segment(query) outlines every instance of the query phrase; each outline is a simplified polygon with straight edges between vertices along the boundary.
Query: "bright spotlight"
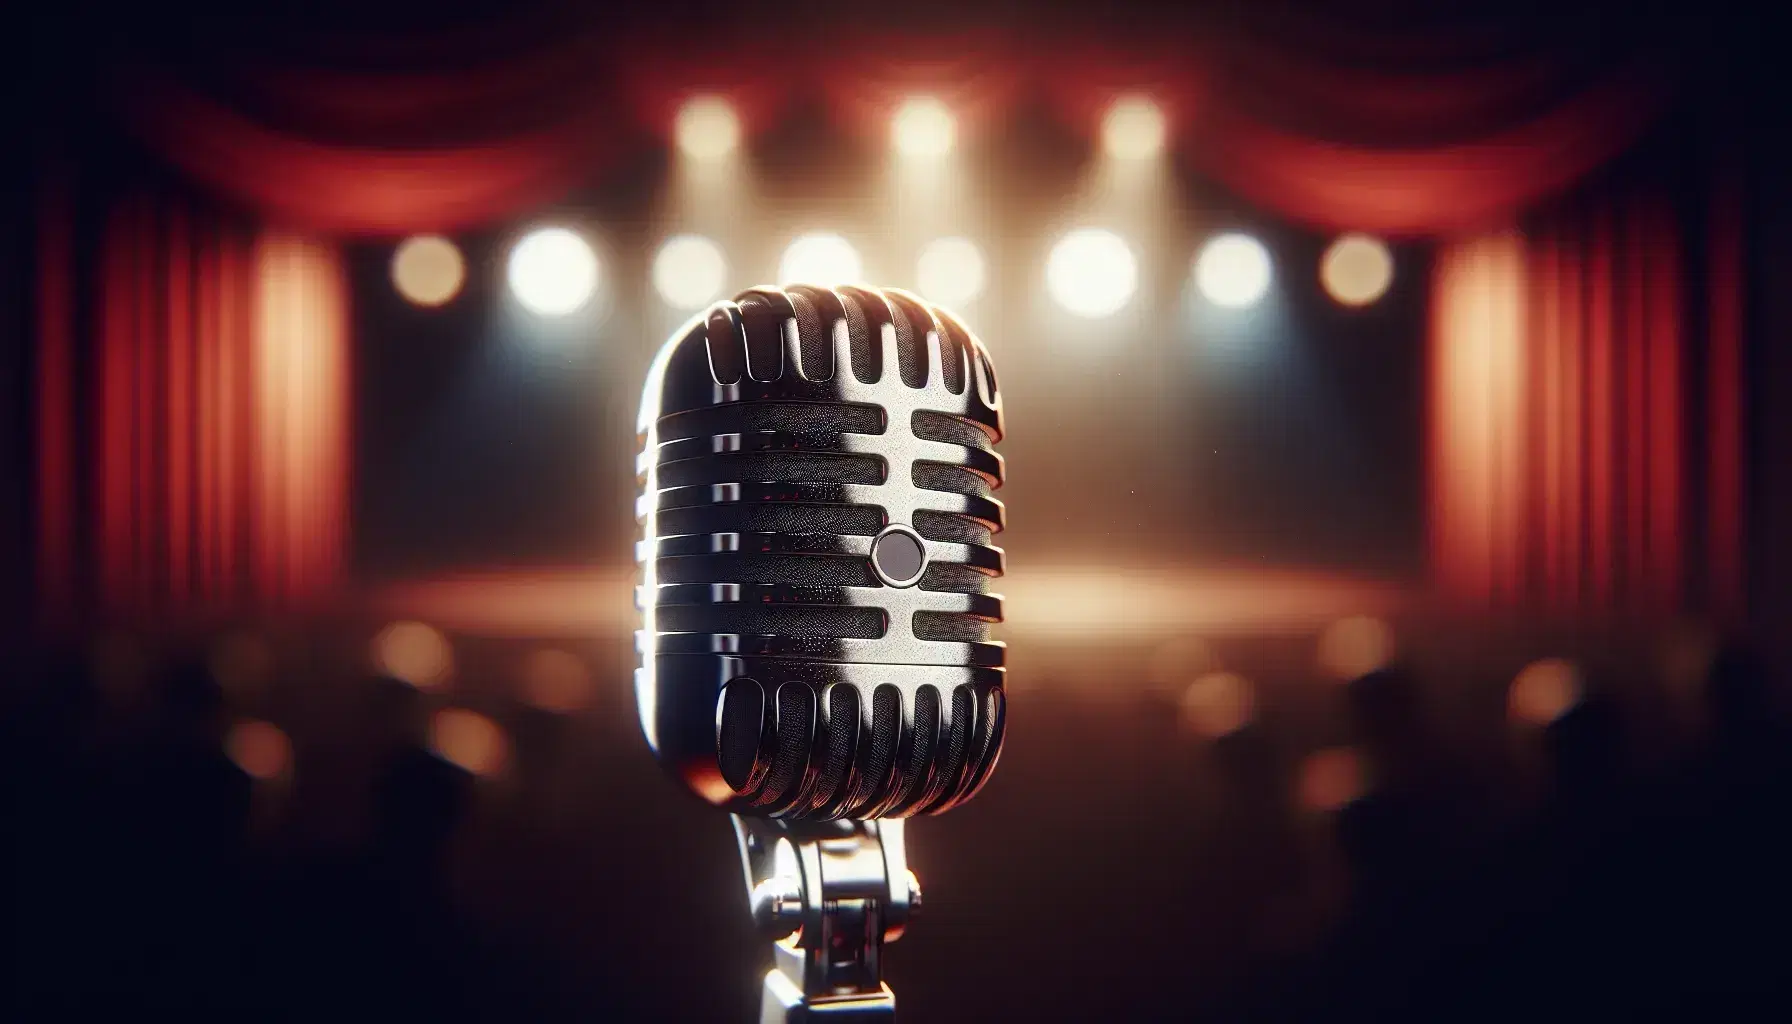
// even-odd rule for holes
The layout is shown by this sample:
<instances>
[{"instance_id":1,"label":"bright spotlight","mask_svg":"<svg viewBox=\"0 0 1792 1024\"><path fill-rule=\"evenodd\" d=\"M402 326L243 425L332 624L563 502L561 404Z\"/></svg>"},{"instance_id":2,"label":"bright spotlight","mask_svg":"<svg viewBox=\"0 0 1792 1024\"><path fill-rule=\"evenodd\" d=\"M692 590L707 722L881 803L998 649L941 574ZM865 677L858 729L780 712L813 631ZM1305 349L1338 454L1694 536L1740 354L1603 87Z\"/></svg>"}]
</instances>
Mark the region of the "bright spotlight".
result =
<instances>
[{"instance_id":1,"label":"bright spotlight","mask_svg":"<svg viewBox=\"0 0 1792 1024\"><path fill-rule=\"evenodd\" d=\"M1338 302L1347 306L1363 306L1374 302L1388 290L1393 276L1393 261L1387 246L1378 239L1362 234L1345 234L1336 239L1323 255L1321 266L1321 281L1328 293Z\"/></svg>"},{"instance_id":2,"label":"bright spotlight","mask_svg":"<svg viewBox=\"0 0 1792 1024\"><path fill-rule=\"evenodd\" d=\"M892 122L893 140L898 152L907 157L920 158L936 158L944 156L952 150L956 136L956 123L951 113L941 101L930 97L918 97L907 100L899 109Z\"/></svg>"},{"instance_id":3,"label":"bright spotlight","mask_svg":"<svg viewBox=\"0 0 1792 1024\"><path fill-rule=\"evenodd\" d=\"M1138 281L1137 261L1132 251L1118 235L1102 229L1085 228L1072 231L1055 245L1049 257L1046 270L1046 284L1053 298L1069 312L1085 318L1097 318L1114 314L1124 307L1134 294Z\"/></svg>"},{"instance_id":4,"label":"bright spotlight","mask_svg":"<svg viewBox=\"0 0 1792 1024\"><path fill-rule=\"evenodd\" d=\"M795 240L784 253L779 267L779 284L801 283L828 286L862 282L863 272L859 255L852 245L839 235L823 233L806 235Z\"/></svg>"},{"instance_id":5,"label":"bright spotlight","mask_svg":"<svg viewBox=\"0 0 1792 1024\"><path fill-rule=\"evenodd\" d=\"M449 301L458 293L465 279L465 262L457 246L447 238L431 235L409 237L395 249L391 267L391 274L394 285L400 294L415 305L427 307L439 306Z\"/></svg>"},{"instance_id":6,"label":"bright spotlight","mask_svg":"<svg viewBox=\"0 0 1792 1024\"><path fill-rule=\"evenodd\" d=\"M1141 160L1155 157L1163 150L1166 134L1165 118L1160 108L1148 98L1135 96L1119 98L1109 108L1103 117L1102 136L1105 150L1112 157L1125 160Z\"/></svg>"},{"instance_id":7,"label":"bright spotlight","mask_svg":"<svg viewBox=\"0 0 1792 1024\"><path fill-rule=\"evenodd\" d=\"M689 157L699 160L717 160L733 152L738 147L741 131L738 117L730 103L718 97L704 96L687 100L677 113L674 130L675 138L680 149Z\"/></svg>"},{"instance_id":8,"label":"bright spotlight","mask_svg":"<svg viewBox=\"0 0 1792 1024\"><path fill-rule=\"evenodd\" d=\"M1261 299L1267 291L1271 280L1271 264L1268 252L1256 239L1244 234L1226 234L1213 238L1200 253L1195 268L1196 283L1202 294L1215 305L1231 308L1241 308L1251 306Z\"/></svg>"},{"instance_id":9,"label":"bright spotlight","mask_svg":"<svg viewBox=\"0 0 1792 1024\"><path fill-rule=\"evenodd\" d=\"M980 295L985 285L986 273L983 257L976 245L967 239L955 237L936 239L925 246L919 256L916 271L917 289L924 298L950 308L968 304Z\"/></svg>"},{"instance_id":10,"label":"bright spotlight","mask_svg":"<svg viewBox=\"0 0 1792 1024\"><path fill-rule=\"evenodd\" d=\"M652 269L652 279L656 290L669 305L681 309L701 308L721 295L726 283L726 262L720 246L708 238L692 235L678 235L667 240L656 255Z\"/></svg>"},{"instance_id":11,"label":"bright spotlight","mask_svg":"<svg viewBox=\"0 0 1792 1024\"><path fill-rule=\"evenodd\" d=\"M573 232L562 228L536 230L525 237L513 248L508 267L508 281L515 296L528 309L538 314L552 316L568 314L586 305L598 284L599 268L595 253L583 239Z\"/></svg>"}]
</instances>

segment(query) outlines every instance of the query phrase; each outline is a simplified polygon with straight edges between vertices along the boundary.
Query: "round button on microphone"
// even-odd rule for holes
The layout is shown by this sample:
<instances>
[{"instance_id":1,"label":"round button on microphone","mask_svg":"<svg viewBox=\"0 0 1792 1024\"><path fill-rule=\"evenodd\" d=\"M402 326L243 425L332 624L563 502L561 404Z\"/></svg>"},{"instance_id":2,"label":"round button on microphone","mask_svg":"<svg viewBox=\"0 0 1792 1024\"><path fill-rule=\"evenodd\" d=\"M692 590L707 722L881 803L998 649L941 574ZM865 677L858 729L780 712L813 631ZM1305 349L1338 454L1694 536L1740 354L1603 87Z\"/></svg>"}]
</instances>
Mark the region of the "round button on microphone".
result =
<instances>
[{"instance_id":1,"label":"round button on microphone","mask_svg":"<svg viewBox=\"0 0 1792 1024\"><path fill-rule=\"evenodd\" d=\"M907 526L894 524L885 528L877 537L872 547L871 563L874 571L885 584L894 587L908 587L918 582L925 568L925 546L920 536Z\"/></svg>"}]
</instances>

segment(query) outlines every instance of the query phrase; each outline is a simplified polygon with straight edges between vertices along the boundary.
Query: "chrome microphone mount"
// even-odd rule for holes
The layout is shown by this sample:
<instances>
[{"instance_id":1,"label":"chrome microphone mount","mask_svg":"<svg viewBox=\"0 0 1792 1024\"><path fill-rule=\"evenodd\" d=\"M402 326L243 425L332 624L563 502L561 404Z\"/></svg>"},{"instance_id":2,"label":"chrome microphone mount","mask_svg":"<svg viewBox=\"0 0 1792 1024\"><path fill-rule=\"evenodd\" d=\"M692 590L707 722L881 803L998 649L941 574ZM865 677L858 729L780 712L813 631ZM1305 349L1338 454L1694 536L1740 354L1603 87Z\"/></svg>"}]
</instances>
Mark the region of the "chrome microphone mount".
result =
<instances>
[{"instance_id":1,"label":"chrome microphone mount","mask_svg":"<svg viewBox=\"0 0 1792 1024\"><path fill-rule=\"evenodd\" d=\"M737 816L733 818L741 851L751 912L759 931L773 942L774 965L763 981L760 1024L794 1024L811 1021L889 1024L895 1017L895 996L882 977L883 946L899 938L922 901L918 879L907 867L904 820L793 822Z\"/></svg>"}]
</instances>

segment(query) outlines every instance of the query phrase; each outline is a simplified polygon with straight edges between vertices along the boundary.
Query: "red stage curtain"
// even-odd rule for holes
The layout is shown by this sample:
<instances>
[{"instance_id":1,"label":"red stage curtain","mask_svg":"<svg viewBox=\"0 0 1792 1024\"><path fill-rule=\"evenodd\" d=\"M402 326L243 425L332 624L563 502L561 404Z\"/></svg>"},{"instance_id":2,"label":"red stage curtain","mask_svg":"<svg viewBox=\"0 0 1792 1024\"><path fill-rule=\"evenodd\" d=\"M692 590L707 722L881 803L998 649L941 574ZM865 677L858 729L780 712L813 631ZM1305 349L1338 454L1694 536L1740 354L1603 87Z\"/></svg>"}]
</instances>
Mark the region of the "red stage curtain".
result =
<instances>
[{"instance_id":1,"label":"red stage curtain","mask_svg":"<svg viewBox=\"0 0 1792 1024\"><path fill-rule=\"evenodd\" d=\"M1659 192L1632 189L1544 218L1534 228L1450 243L1436 261L1430 359L1430 542L1435 580L1443 594L1471 610L1528 611L1589 621L1662 617L1694 610L1727 619L1741 608L1741 324L1737 297L1738 225L1715 217L1712 240L1696 248L1686 236L1683 220ZM1692 309L1691 281L1709 280L1709 313ZM1709 395L1697 394L1701 372Z\"/></svg>"},{"instance_id":2,"label":"red stage curtain","mask_svg":"<svg viewBox=\"0 0 1792 1024\"><path fill-rule=\"evenodd\" d=\"M943 36L745 30L716 38L611 37L589 28L521 46L483 48L472 34L427 67L366 74L308 66L291 58L241 59L224 68L179 76L140 60L115 74L112 92L130 127L157 152L198 182L274 220L319 233L381 235L471 227L528 213L588 180L643 126L664 133L679 102L695 91L716 91L734 99L752 128L793 92L817 88L848 129L886 132L888 109L909 91L941 94L971 124L1002 115L1026 87L1052 97L1074 125L1093 129L1101 106L1119 92L1141 90L1158 97L1173 116L1172 132L1185 159L1268 212L1318 228L1432 237L1492 226L1568 188L1630 146L1656 120L1670 92L1672 62L1607 30L1596 61L1585 47L1440 28L1408 30L1368 61L1336 33L1247 17L1236 24L1210 19L1139 42L1066 35L999 25Z\"/></svg>"},{"instance_id":3,"label":"red stage curtain","mask_svg":"<svg viewBox=\"0 0 1792 1024\"><path fill-rule=\"evenodd\" d=\"M1406 34L1403 46L1366 56L1312 30L1304 36L1280 31L1235 26L1209 37L1117 49L1083 45L1042 56L1035 75L1072 122L1093 125L1103 104L1119 93L1138 92L1155 97L1168 109L1175 148L1192 165L1271 214L1324 231L1364 230L1391 236L1437 237L1495 228L1571 187L1633 146L1659 119L1675 92L1674 62L1653 47L1611 39L1598 60L1556 39L1496 49L1466 66L1439 59L1464 43L1449 32Z\"/></svg>"},{"instance_id":4,"label":"red stage curtain","mask_svg":"<svg viewBox=\"0 0 1792 1024\"><path fill-rule=\"evenodd\" d=\"M135 129L164 157L198 183L275 222L315 232L343 235L390 235L471 227L552 201L588 175L607 138L590 119L470 145L375 149L339 144L276 130L174 81L145 79L126 94ZM369 82L365 95L378 95L381 90Z\"/></svg>"},{"instance_id":5,"label":"red stage curtain","mask_svg":"<svg viewBox=\"0 0 1792 1024\"><path fill-rule=\"evenodd\" d=\"M114 205L107 217L89 282L83 280L68 252L68 220L45 218L39 242L45 264L62 268L41 278L40 312L39 529L46 612L65 622L91 609L110 619L178 619L247 607L296 607L331 593L342 573L348 471L345 282L334 248L277 234L251 231L166 198L137 197ZM78 339L66 314L79 294L90 296L92 336ZM89 429L76 428L73 397L85 391L93 417ZM92 474L85 492L74 482L77 473ZM81 565L92 565L92 578L83 585Z\"/></svg>"}]
</instances>

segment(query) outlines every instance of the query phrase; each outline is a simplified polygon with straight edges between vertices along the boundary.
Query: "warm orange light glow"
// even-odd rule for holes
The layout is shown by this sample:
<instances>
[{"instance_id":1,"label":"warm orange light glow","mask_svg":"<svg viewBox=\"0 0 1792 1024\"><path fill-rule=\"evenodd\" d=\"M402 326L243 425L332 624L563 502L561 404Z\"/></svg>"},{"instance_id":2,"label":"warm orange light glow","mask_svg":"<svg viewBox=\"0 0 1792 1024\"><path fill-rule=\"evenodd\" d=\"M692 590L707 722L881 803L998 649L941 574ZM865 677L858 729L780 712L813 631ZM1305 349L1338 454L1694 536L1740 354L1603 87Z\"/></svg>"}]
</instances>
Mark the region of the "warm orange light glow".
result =
<instances>
[{"instance_id":1,"label":"warm orange light glow","mask_svg":"<svg viewBox=\"0 0 1792 1024\"><path fill-rule=\"evenodd\" d=\"M1431 367L1431 506L1429 514L1433 569L1444 592L1474 608L1517 597L1520 522L1524 498L1519 462L1523 437L1525 365L1522 328L1526 315L1523 238L1510 232L1446 246L1437 259Z\"/></svg>"},{"instance_id":2,"label":"warm orange light glow","mask_svg":"<svg viewBox=\"0 0 1792 1024\"><path fill-rule=\"evenodd\" d=\"M1117 99L1104 114L1102 125L1102 138L1104 147L1109 156L1125 160L1143 160L1155 157L1163 151L1166 134L1166 122L1162 110L1148 97L1130 96Z\"/></svg>"},{"instance_id":3,"label":"warm orange light glow","mask_svg":"<svg viewBox=\"0 0 1792 1024\"><path fill-rule=\"evenodd\" d=\"M1308 756L1300 766L1297 783L1297 799L1304 809L1319 812L1336 812L1362 796L1366 787L1366 773L1360 757L1353 748L1341 747L1318 751Z\"/></svg>"},{"instance_id":4,"label":"warm orange light glow","mask_svg":"<svg viewBox=\"0 0 1792 1024\"><path fill-rule=\"evenodd\" d=\"M1228 735L1244 727L1253 719L1256 704L1254 689L1250 681L1235 673L1215 672L1199 676L1184 691L1181 702L1181 720L1183 727L1195 735L1211 739Z\"/></svg>"},{"instance_id":5,"label":"warm orange light glow","mask_svg":"<svg viewBox=\"0 0 1792 1024\"><path fill-rule=\"evenodd\" d=\"M1572 708L1581 698L1582 688L1580 675L1573 663L1563 659L1544 659L1525 667L1513 680L1508 695L1508 713L1514 721L1537 726L1547 725Z\"/></svg>"},{"instance_id":6,"label":"warm orange light glow","mask_svg":"<svg viewBox=\"0 0 1792 1024\"><path fill-rule=\"evenodd\" d=\"M1337 679L1352 680L1382 668L1391 662L1395 651L1395 641L1392 629L1382 620L1367 616L1352 616L1333 623L1320 635L1317 651L1317 663L1322 671Z\"/></svg>"},{"instance_id":7,"label":"warm orange light glow","mask_svg":"<svg viewBox=\"0 0 1792 1024\"><path fill-rule=\"evenodd\" d=\"M1396 615L1409 601L1407 591L1398 584L1321 573L1274 571L1193 571L1164 564L1044 564L1018 568L1003 578L1006 635L1048 639L1104 637L1161 643L1164 637L1195 632L1211 637L1273 633L1315 633L1342 617L1354 614ZM444 629L486 636L549 641L571 635L627 636L639 623L633 603L634 573L569 567L454 575L387 586L374 596L379 613L394 618L427 620ZM1177 691L1199 671L1168 681Z\"/></svg>"},{"instance_id":8,"label":"warm orange light glow","mask_svg":"<svg viewBox=\"0 0 1792 1024\"><path fill-rule=\"evenodd\" d=\"M592 696L592 678L585 662L572 653L556 649L542 649L531 654L524 665L523 682L525 699L534 706L543 710L560 713L569 713L588 707Z\"/></svg>"},{"instance_id":9,"label":"warm orange light glow","mask_svg":"<svg viewBox=\"0 0 1792 1024\"><path fill-rule=\"evenodd\" d=\"M1363 306L1374 302L1386 292L1392 281L1394 269L1392 257L1386 245L1378 239L1362 234L1345 234L1336 239L1324 254L1321 264L1321 281L1327 292L1338 302L1347 306Z\"/></svg>"},{"instance_id":10,"label":"warm orange light glow","mask_svg":"<svg viewBox=\"0 0 1792 1024\"><path fill-rule=\"evenodd\" d=\"M718 97L705 96L692 98L681 107L676 117L674 132L678 146L686 155L697 160L712 161L728 156L737 148L741 134L739 118L731 104Z\"/></svg>"},{"instance_id":11,"label":"warm orange light glow","mask_svg":"<svg viewBox=\"0 0 1792 1024\"><path fill-rule=\"evenodd\" d=\"M502 728L485 716L465 708L444 708L432 717L430 729L430 745L437 755L475 775L490 776L502 772L509 761L510 743Z\"/></svg>"},{"instance_id":12,"label":"warm orange light glow","mask_svg":"<svg viewBox=\"0 0 1792 1024\"><path fill-rule=\"evenodd\" d=\"M254 406L257 457L250 468L255 478L255 577L275 603L288 605L326 596L339 581L345 537L349 457L347 404L349 398L345 279L339 254L332 246L293 236L268 234L257 242L257 316L254 344Z\"/></svg>"},{"instance_id":13,"label":"warm orange light glow","mask_svg":"<svg viewBox=\"0 0 1792 1024\"><path fill-rule=\"evenodd\" d=\"M895 114L892 124L893 141L899 153L907 158L936 159L951 153L956 140L956 121L943 102L931 97L916 97L905 101Z\"/></svg>"},{"instance_id":14,"label":"warm orange light glow","mask_svg":"<svg viewBox=\"0 0 1792 1024\"><path fill-rule=\"evenodd\" d=\"M292 747L288 736L274 724L257 720L245 720L237 723L230 729L225 741L225 749L228 755L245 773L258 780L266 781L286 777L290 772L292 765Z\"/></svg>"},{"instance_id":15,"label":"warm orange light glow","mask_svg":"<svg viewBox=\"0 0 1792 1024\"><path fill-rule=\"evenodd\" d=\"M391 274L394 285L401 295L416 305L430 307L445 304L459 293L465 278L465 263L459 248L450 240L441 236L423 235L409 238L399 245L393 256Z\"/></svg>"},{"instance_id":16,"label":"warm orange light glow","mask_svg":"<svg viewBox=\"0 0 1792 1024\"><path fill-rule=\"evenodd\" d=\"M441 633L424 623L411 621L393 623L381 631L374 639L372 648L374 664L384 673L422 689L433 689L445 683L451 675L453 662L452 650L447 640Z\"/></svg>"}]
</instances>

